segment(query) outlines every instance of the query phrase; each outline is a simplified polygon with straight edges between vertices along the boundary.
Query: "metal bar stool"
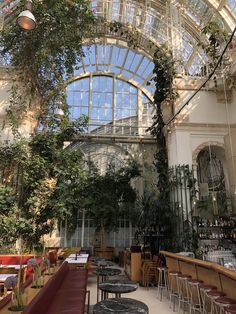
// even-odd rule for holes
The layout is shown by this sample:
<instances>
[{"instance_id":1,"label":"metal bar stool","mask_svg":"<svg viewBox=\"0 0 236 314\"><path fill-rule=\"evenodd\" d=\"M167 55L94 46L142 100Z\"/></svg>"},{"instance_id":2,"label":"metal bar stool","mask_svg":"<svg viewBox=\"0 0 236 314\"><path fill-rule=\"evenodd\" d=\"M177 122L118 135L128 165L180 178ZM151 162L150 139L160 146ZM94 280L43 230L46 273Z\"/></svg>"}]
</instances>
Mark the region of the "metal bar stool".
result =
<instances>
[{"instance_id":1,"label":"metal bar stool","mask_svg":"<svg viewBox=\"0 0 236 314\"><path fill-rule=\"evenodd\" d=\"M189 312L190 301L189 296L189 292L187 282L187 280L191 279L191 276L183 274L177 276L178 297L178 313L180 313L181 308L181 304L183 308L183 313L185 313L185 309L187 305L187 312Z\"/></svg>"},{"instance_id":2,"label":"metal bar stool","mask_svg":"<svg viewBox=\"0 0 236 314\"><path fill-rule=\"evenodd\" d=\"M214 299L213 304L213 313L222 314L224 314L226 308L232 305L236 305L236 300L230 298L224 297L220 297L216 299Z\"/></svg>"},{"instance_id":3,"label":"metal bar stool","mask_svg":"<svg viewBox=\"0 0 236 314\"><path fill-rule=\"evenodd\" d=\"M207 312L208 308L210 311L210 306L207 302L206 295L207 293L214 290L215 292L217 288L217 287L210 285L204 284L200 284L199 286L201 299L202 303L202 312L203 314L207 314L208 310Z\"/></svg>"},{"instance_id":4,"label":"metal bar stool","mask_svg":"<svg viewBox=\"0 0 236 314\"><path fill-rule=\"evenodd\" d=\"M189 293L190 312L190 314L192 313L192 310L195 314L195 311L200 311L198 312L202 313L202 301L201 299L199 285L203 283L203 281L195 279L189 279L187 281Z\"/></svg>"},{"instance_id":5,"label":"metal bar stool","mask_svg":"<svg viewBox=\"0 0 236 314\"><path fill-rule=\"evenodd\" d=\"M159 267L157 268L158 272L158 283L157 296L160 295L160 301L162 301L162 297L163 291L164 290L166 291L167 299L168 297L168 290L167 273L167 268L165 267Z\"/></svg>"},{"instance_id":6,"label":"metal bar stool","mask_svg":"<svg viewBox=\"0 0 236 314\"><path fill-rule=\"evenodd\" d=\"M225 293L218 291L213 291L215 290L208 292L206 293L206 297L209 298L210 302L210 313L213 314L217 314L215 313L214 312L214 300L220 297L226 296L225 295Z\"/></svg>"},{"instance_id":7,"label":"metal bar stool","mask_svg":"<svg viewBox=\"0 0 236 314\"><path fill-rule=\"evenodd\" d=\"M175 300L179 298L178 291L177 280L177 276L181 274L180 272L174 271L169 271L168 274L168 281L169 291L170 305L170 309L173 301L173 312L175 312Z\"/></svg>"}]
</instances>

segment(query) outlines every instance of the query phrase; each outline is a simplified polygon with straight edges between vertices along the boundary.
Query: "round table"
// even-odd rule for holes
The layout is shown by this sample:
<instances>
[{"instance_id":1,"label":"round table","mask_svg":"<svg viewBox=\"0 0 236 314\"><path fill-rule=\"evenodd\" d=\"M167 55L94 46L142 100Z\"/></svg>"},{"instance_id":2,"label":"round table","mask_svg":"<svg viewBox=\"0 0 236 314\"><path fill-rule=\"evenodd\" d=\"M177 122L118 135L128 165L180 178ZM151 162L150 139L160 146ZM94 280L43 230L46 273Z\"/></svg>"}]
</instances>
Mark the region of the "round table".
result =
<instances>
[{"instance_id":1,"label":"round table","mask_svg":"<svg viewBox=\"0 0 236 314\"><path fill-rule=\"evenodd\" d=\"M116 268L97 268L94 273L98 276L105 277L113 276L115 275L119 275L121 272L121 270Z\"/></svg>"},{"instance_id":2,"label":"round table","mask_svg":"<svg viewBox=\"0 0 236 314\"><path fill-rule=\"evenodd\" d=\"M141 313L142 314L148 314L149 312L148 306L142 302L134 299L126 298L111 298L113 299L108 299L101 301L95 305L93 310L93 314L101 314L99 313L106 314L112 313L119 314L128 314L132 313L137 314Z\"/></svg>"},{"instance_id":3,"label":"round table","mask_svg":"<svg viewBox=\"0 0 236 314\"><path fill-rule=\"evenodd\" d=\"M102 282L99 285L99 289L102 290L103 293L104 291L102 299L104 299L108 298L108 293L114 293L116 298L121 297L121 294L125 293L129 293L137 290L138 286L138 284L131 281L125 280L110 280Z\"/></svg>"},{"instance_id":4,"label":"round table","mask_svg":"<svg viewBox=\"0 0 236 314\"><path fill-rule=\"evenodd\" d=\"M100 268L104 268L106 267L112 266L116 265L112 262L103 258L99 257L94 257L90 259L91 262Z\"/></svg>"},{"instance_id":5,"label":"round table","mask_svg":"<svg viewBox=\"0 0 236 314\"><path fill-rule=\"evenodd\" d=\"M109 276L113 276L118 275L121 273L121 270L116 268L97 268L94 272L97 276L97 303L99 299L99 285L102 281L103 282L109 278Z\"/></svg>"}]
</instances>

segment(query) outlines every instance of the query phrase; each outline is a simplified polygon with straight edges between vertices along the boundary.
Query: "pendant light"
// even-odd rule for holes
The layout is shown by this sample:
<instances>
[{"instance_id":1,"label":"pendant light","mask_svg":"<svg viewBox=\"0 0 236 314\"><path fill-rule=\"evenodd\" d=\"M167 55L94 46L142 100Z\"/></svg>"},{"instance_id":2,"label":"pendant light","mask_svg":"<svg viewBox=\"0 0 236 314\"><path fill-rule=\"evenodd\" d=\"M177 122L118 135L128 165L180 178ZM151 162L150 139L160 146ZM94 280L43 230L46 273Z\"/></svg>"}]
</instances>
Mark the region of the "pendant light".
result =
<instances>
[{"instance_id":1,"label":"pendant light","mask_svg":"<svg viewBox=\"0 0 236 314\"><path fill-rule=\"evenodd\" d=\"M65 115L64 111L60 108L56 108L54 111L54 116L59 118Z\"/></svg>"},{"instance_id":2,"label":"pendant light","mask_svg":"<svg viewBox=\"0 0 236 314\"><path fill-rule=\"evenodd\" d=\"M24 7L24 11L21 12L17 18L16 22L22 29L27 30L31 30L35 29L36 25L36 20L33 14L32 13L32 0L26 0L25 3Z\"/></svg>"}]
</instances>

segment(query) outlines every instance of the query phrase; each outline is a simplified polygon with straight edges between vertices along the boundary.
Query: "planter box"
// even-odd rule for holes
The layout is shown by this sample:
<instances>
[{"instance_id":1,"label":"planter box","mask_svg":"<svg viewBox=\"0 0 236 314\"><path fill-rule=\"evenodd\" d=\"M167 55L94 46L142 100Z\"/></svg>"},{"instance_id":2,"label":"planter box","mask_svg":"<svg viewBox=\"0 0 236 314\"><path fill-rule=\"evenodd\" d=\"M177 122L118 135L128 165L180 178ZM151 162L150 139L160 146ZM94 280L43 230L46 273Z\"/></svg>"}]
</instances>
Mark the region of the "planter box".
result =
<instances>
[{"instance_id":1,"label":"planter box","mask_svg":"<svg viewBox=\"0 0 236 314\"><path fill-rule=\"evenodd\" d=\"M97 248L95 246L94 251L94 255L100 257L107 259L112 260L114 256L114 249L113 247L99 248L101 247Z\"/></svg>"}]
</instances>

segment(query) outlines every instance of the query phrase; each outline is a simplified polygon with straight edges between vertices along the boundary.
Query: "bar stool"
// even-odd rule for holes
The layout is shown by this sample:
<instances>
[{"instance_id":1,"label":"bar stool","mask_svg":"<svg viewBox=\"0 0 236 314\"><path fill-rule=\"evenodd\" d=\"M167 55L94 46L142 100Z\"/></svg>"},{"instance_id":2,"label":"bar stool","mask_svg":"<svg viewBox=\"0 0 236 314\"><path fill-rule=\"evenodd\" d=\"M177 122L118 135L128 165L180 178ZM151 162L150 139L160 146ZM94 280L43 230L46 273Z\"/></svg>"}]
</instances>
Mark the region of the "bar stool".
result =
<instances>
[{"instance_id":1,"label":"bar stool","mask_svg":"<svg viewBox=\"0 0 236 314\"><path fill-rule=\"evenodd\" d=\"M225 313L228 314L236 314L236 306L234 305L232 306L230 306L225 309Z\"/></svg>"},{"instance_id":2,"label":"bar stool","mask_svg":"<svg viewBox=\"0 0 236 314\"><path fill-rule=\"evenodd\" d=\"M181 274L180 272L174 271L169 271L168 274L168 281L169 291L170 305L170 309L173 301L173 312L175 312L175 299L178 299L179 295L178 294L177 277L177 276Z\"/></svg>"},{"instance_id":3,"label":"bar stool","mask_svg":"<svg viewBox=\"0 0 236 314\"><path fill-rule=\"evenodd\" d=\"M167 268L165 267L159 267L157 268L158 272L158 283L157 296L160 295L160 301L162 301L162 297L163 291L164 290L166 291L167 299L168 297L168 291L167 274Z\"/></svg>"},{"instance_id":4,"label":"bar stool","mask_svg":"<svg viewBox=\"0 0 236 314\"><path fill-rule=\"evenodd\" d=\"M225 309L231 305L236 305L236 300L230 298L224 297L220 297L216 299L215 299L213 303L213 313L223 314L225 313Z\"/></svg>"},{"instance_id":5,"label":"bar stool","mask_svg":"<svg viewBox=\"0 0 236 314\"><path fill-rule=\"evenodd\" d=\"M207 312L208 305L207 303L206 294L211 291L216 291L217 287L213 286L214 285L200 284L199 286L201 299L202 303L202 310L203 314L206 314Z\"/></svg>"},{"instance_id":6,"label":"bar stool","mask_svg":"<svg viewBox=\"0 0 236 314\"><path fill-rule=\"evenodd\" d=\"M208 292L206 293L206 297L208 297L210 301L210 313L213 314L217 314L215 313L214 312L214 300L220 297L224 297L225 295L225 293L218 291L213 291L215 290Z\"/></svg>"},{"instance_id":7,"label":"bar stool","mask_svg":"<svg viewBox=\"0 0 236 314\"><path fill-rule=\"evenodd\" d=\"M177 276L178 297L178 312L180 312L181 307L181 303L183 307L183 313L185 313L185 306L186 304L188 309L190 304L188 285L187 284L187 280L191 279L191 275L181 274Z\"/></svg>"},{"instance_id":8,"label":"bar stool","mask_svg":"<svg viewBox=\"0 0 236 314\"><path fill-rule=\"evenodd\" d=\"M189 294L190 314L191 314L193 309L194 313L196 311L200 311L198 312L202 313L202 301L201 299L199 285L203 283L203 281L195 279L189 279L187 281L189 293Z\"/></svg>"}]
</instances>

